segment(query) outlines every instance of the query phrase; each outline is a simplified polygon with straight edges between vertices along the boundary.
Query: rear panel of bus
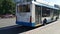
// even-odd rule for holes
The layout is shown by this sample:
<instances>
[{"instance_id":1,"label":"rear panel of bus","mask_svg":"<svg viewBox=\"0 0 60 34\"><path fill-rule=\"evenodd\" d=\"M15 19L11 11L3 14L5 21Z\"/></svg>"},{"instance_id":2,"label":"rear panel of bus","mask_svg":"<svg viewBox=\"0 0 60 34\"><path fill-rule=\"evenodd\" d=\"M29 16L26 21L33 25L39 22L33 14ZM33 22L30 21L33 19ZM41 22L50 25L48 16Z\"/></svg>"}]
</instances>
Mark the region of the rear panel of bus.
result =
<instances>
[{"instance_id":1,"label":"rear panel of bus","mask_svg":"<svg viewBox=\"0 0 60 34\"><path fill-rule=\"evenodd\" d=\"M29 4L22 4L24 5L19 5L17 6L16 17L16 24L24 26L33 26L33 28L35 24L31 22L33 22L32 19L33 21L32 16L34 18L32 15L32 10L31 12L32 8L31 10L32 3L31 5Z\"/></svg>"}]
</instances>

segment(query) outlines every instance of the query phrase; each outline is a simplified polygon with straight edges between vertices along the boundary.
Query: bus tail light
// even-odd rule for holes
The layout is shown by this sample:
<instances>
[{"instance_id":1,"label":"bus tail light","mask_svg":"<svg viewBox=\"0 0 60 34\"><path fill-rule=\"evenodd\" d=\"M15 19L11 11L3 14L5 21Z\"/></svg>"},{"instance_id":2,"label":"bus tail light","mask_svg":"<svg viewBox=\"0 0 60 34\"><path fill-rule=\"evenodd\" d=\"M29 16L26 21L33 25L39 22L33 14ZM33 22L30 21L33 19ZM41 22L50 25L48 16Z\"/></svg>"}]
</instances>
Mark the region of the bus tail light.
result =
<instances>
[{"instance_id":1,"label":"bus tail light","mask_svg":"<svg viewBox=\"0 0 60 34\"><path fill-rule=\"evenodd\" d=\"M30 16L30 24L32 21L32 16Z\"/></svg>"}]
</instances>

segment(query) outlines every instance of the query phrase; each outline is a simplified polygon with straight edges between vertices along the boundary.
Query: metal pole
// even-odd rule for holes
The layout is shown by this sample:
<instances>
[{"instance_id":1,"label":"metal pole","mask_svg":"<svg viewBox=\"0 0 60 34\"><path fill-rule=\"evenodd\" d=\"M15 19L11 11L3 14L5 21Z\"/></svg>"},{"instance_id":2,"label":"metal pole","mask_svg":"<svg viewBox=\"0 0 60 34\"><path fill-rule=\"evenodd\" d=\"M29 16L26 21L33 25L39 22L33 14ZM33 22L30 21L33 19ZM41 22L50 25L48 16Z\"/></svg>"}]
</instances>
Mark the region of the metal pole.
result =
<instances>
[{"instance_id":1,"label":"metal pole","mask_svg":"<svg viewBox=\"0 0 60 34\"><path fill-rule=\"evenodd\" d=\"M52 11L52 17L54 21L54 8Z\"/></svg>"},{"instance_id":2,"label":"metal pole","mask_svg":"<svg viewBox=\"0 0 60 34\"><path fill-rule=\"evenodd\" d=\"M42 5L41 8L41 19L40 20L41 24L43 24L42 21Z\"/></svg>"}]
</instances>

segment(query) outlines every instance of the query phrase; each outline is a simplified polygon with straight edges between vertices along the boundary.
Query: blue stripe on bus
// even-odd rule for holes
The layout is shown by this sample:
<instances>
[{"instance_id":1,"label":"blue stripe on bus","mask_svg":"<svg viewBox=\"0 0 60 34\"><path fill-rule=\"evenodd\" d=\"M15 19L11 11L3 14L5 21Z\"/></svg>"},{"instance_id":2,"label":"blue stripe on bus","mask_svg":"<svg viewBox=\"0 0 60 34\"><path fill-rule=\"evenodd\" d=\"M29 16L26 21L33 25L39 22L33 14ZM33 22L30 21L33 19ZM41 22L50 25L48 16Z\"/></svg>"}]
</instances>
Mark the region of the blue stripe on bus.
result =
<instances>
[{"instance_id":1,"label":"blue stripe on bus","mask_svg":"<svg viewBox=\"0 0 60 34\"><path fill-rule=\"evenodd\" d=\"M26 22L22 22L16 21L16 24L24 26L30 26L35 27L35 23Z\"/></svg>"}]
</instances>

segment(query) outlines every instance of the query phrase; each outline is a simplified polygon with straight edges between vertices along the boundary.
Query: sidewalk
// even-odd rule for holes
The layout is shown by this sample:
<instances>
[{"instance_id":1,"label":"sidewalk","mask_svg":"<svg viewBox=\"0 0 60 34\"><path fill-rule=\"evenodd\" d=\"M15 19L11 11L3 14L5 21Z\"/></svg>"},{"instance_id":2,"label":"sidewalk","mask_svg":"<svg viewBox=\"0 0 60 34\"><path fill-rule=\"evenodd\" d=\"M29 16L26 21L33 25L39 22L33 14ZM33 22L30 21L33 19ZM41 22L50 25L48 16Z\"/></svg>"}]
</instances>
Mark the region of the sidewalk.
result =
<instances>
[{"instance_id":1,"label":"sidewalk","mask_svg":"<svg viewBox=\"0 0 60 34\"><path fill-rule=\"evenodd\" d=\"M60 18L59 20L50 24L37 28L36 29L25 32L19 34L60 34Z\"/></svg>"},{"instance_id":2,"label":"sidewalk","mask_svg":"<svg viewBox=\"0 0 60 34\"><path fill-rule=\"evenodd\" d=\"M2 18L4 19L0 19L0 28L10 26L16 25L15 20L16 22L16 18Z\"/></svg>"}]
</instances>

